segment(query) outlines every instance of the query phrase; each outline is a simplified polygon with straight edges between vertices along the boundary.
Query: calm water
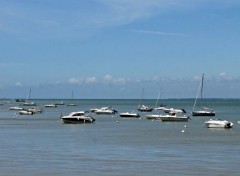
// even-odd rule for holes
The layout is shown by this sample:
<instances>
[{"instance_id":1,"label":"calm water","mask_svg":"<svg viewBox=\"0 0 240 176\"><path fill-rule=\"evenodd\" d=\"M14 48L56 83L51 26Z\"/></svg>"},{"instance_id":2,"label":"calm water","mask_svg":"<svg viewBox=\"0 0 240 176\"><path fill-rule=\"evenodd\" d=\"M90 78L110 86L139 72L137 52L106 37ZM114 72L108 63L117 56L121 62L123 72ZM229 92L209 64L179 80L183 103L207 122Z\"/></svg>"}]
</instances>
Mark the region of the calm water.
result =
<instances>
[{"instance_id":1,"label":"calm water","mask_svg":"<svg viewBox=\"0 0 240 176\"><path fill-rule=\"evenodd\" d=\"M35 102L45 110L42 114L30 116L23 116L15 115L15 112L7 110L11 106L19 105L15 102L11 103L4 100L5 104L0 106L0 144L1 148L0 153L0 175L9 176L13 176L17 175L22 176L30 175L43 176L82 175L91 176L95 175L100 176L120 176L125 175L129 176L162 175L239 175L240 169L240 136L240 123L240 100L209 100L208 103L216 112L216 117L232 121L234 124L234 129L209 129L204 126L204 121L209 119L209 117L192 117L189 122L165 122L148 120L143 116L147 113L141 113L141 119L124 119L119 117L118 114L112 115L99 115L91 114L97 121L93 124L63 124L59 118L61 113L65 115L72 111L83 110L87 110L104 106L111 106L120 112L135 111L138 104L138 100L75 100L80 105L76 107L59 106L56 108L43 108L44 104L59 102L59 100L36 100ZM163 100L160 102L176 108L184 108L187 112L191 112L194 100ZM157 100L146 100L144 105L154 106ZM185 133L180 132L184 129ZM68 100L64 100L66 104ZM187 128L183 127L187 124Z\"/></svg>"}]
</instances>

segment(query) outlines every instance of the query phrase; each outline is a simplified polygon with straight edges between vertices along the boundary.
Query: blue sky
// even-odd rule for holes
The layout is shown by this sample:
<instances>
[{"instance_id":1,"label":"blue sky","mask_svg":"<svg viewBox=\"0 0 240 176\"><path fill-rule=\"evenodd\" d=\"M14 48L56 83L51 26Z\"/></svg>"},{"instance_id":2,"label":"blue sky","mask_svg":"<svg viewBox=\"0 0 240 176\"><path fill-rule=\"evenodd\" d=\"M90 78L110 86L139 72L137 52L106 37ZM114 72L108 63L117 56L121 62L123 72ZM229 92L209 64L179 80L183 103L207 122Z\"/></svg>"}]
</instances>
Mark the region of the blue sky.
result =
<instances>
[{"instance_id":1,"label":"blue sky","mask_svg":"<svg viewBox=\"0 0 240 176\"><path fill-rule=\"evenodd\" d=\"M84 1L78 0L0 0L0 73L1 77L0 88L0 98L6 98L27 97L28 91L32 88L32 98L71 98L71 93L73 89L75 98L139 98L143 87L145 91L145 98L157 98L160 89L162 89L162 98L190 98L196 96L201 75L205 72L205 93L208 98L240 98L240 47L240 0L234 0L134 0L88 0Z\"/></svg>"}]
</instances>

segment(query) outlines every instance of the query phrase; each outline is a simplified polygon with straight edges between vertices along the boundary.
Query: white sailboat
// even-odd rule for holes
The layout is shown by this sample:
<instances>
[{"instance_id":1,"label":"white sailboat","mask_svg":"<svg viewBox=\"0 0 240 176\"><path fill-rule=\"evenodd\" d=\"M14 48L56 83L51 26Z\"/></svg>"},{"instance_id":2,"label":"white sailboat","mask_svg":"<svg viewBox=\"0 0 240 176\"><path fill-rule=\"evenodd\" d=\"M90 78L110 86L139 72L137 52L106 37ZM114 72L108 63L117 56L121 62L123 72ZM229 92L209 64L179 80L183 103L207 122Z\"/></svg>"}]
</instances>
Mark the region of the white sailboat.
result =
<instances>
[{"instance_id":1,"label":"white sailboat","mask_svg":"<svg viewBox=\"0 0 240 176\"><path fill-rule=\"evenodd\" d=\"M142 91L141 97L138 108L138 111L145 112L150 112L154 109L152 108L151 108L147 106L146 107L143 103L144 92L144 88Z\"/></svg>"},{"instance_id":2,"label":"white sailboat","mask_svg":"<svg viewBox=\"0 0 240 176\"><path fill-rule=\"evenodd\" d=\"M22 104L24 106L36 106L36 103L31 101L29 101L31 97L31 88L30 88L27 100L25 100L27 101Z\"/></svg>"},{"instance_id":3,"label":"white sailboat","mask_svg":"<svg viewBox=\"0 0 240 176\"><path fill-rule=\"evenodd\" d=\"M167 108L165 107L167 106L162 104L158 105L159 99L161 99L161 95L162 89L160 89L160 90L157 101L156 100L155 108L153 109L158 110L164 110L162 109Z\"/></svg>"},{"instance_id":4,"label":"white sailboat","mask_svg":"<svg viewBox=\"0 0 240 176\"><path fill-rule=\"evenodd\" d=\"M215 111L214 113L213 109L211 109L207 107L202 106L202 102L203 96L202 97L203 91L204 75L203 73L199 88L196 99L195 100L192 113L192 116L215 116ZM201 94L200 101L201 105L201 109L199 110L195 110L195 107L198 99L199 93Z\"/></svg>"},{"instance_id":5,"label":"white sailboat","mask_svg":"<svg viewBox=\"0 0 240 176\"><path fill-rule=\"evenodd\" d=\"M67 104L67 106L78 106L78 104L74 103L71 103ZM72 91L72 101L73 99L73 89Z\"/></svg>"}]
</instances>

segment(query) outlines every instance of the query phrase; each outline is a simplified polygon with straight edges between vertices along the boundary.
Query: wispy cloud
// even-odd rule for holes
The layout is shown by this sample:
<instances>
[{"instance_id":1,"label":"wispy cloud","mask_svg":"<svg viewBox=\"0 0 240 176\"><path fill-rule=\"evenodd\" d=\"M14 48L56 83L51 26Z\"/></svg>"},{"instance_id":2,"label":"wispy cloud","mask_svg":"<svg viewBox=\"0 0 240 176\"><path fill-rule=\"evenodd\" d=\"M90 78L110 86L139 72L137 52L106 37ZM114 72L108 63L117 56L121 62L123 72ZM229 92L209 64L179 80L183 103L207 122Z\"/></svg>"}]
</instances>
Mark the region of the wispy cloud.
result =
<instances>
[{"instance_id":1,"label":"wispy cloud","mask_svg":"<svg viewBox=\"0 0 240 176\"><path fill-rule=\"evenodd\" d=\"M170 36L174 36L183 37L188 36L186 34L178 33L172 33L168 32L156 31L142 30L130 30L128 31L139 33L148 34L157 35Z\"/></svg>"},{"instance_id":2,"label":"wispy cloud","mask_svg":"<svg viewBox=\"0 0 240 176\"><path fill-rule=\"evenodd\" d=\"M27 0L20 3L16 1L8 1L0 3L0 31L8 32L9 33L32 37L42 36L41 34L48 34L43 36L48 37L68 37L72 36L77 37L84 36L88 33L95 31L100 28L100 29L115 26L120 26L156 16L164 13L173 11L173 9L187 9L198 8L204 5L213 4L217 4L220 6L228 5L229 6L239 3L239 1L235 0L230 1L224 0L220 2L216 0L198 0L194 1L190 0L115 0L94 0L89 3L89 1L79 1L72 0L68 1L53 1L49 2L45 1L40 1L33 3L29 3ZM186 34L157 31L131 30L134 32L171 36L186 36ZM39 35L35 35L37 30ZM75 35L72 35L74 31Z\"/></svg>"}]
</instances>

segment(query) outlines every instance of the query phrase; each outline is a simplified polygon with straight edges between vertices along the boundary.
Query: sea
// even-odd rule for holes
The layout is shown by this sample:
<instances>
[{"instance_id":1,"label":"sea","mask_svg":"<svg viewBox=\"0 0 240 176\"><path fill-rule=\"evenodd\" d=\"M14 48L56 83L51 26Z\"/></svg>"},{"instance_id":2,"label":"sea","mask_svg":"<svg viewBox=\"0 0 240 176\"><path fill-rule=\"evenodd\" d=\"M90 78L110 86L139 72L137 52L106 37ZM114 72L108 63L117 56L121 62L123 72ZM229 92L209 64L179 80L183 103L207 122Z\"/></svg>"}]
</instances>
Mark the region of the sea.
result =
<instances>
[{"instance_id":1,"label":"sea","mask_svg":"<svg viewBox=\"0 0 240 176\"><path fill-rule=\"evenodd\" d=\"M164 113L160 111L146 112L138 112L141 118L121 118L118 113L137 111L139 100L135 99L84 99L74 100L79 106L73 106L59 105L55 108L47 108L43 106L47 104L63 102L66 104L72 102L73 100L39 99L33 100L43 111L42 113L33 115L19 115L17 111L10 111L9 107L16 106L20 106L22 102L17 102L13 100L2 99L0 107L0 176L68 176L72 175L91 176L155 176L188 175L235 176L239 176L240 170L240 99L211 99L205 100L209 107L213 108L216 113L216 117L192 117L191 113L195 99L161 99L159 103L175 108L184 108L191 118L188 122L166 122L150 120L146 119L145 115L152 113ZM66 115L74 111L89 111L89 115L97 120L91 124L65 124L60 120L61 115ZM230 129L212 129L205 126L204 122L211 118L225 119L234 123L234 127ZM112 115L98 115L90 112L90 108L100 108L106 106L113 108L119 112ZM155 107L157 101L153 99L143 101L146 106Z\"/></svg>"}]
</instances>

